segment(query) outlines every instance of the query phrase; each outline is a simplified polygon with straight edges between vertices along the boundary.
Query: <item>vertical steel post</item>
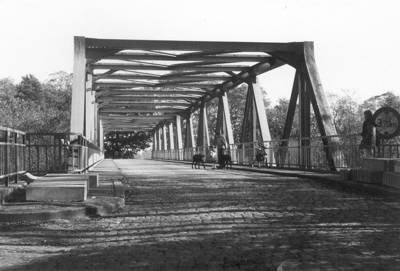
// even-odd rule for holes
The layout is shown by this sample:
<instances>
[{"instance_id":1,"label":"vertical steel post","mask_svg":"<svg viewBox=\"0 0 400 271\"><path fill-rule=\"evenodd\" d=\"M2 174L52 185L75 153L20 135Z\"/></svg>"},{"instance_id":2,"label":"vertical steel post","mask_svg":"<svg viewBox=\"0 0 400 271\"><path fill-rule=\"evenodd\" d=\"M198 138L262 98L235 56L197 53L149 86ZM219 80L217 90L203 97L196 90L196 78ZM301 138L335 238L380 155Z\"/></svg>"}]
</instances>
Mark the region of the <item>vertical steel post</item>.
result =
<instances>
[{"instance_id":1,"label":"vertical steel post","mask_svg":"<svg viewBox=\"0 0 400 271\"><path fill-rule=\"evenodd\" d=\"M168 125L169 139L169 148L170 150L174 150L175 148L175 144L174 131L173 124L171 121Z\"/></svg>"},{"instance_id":2,"label":"vertical steel post","mask_svg":"<svg viewBox=\"0 0 400 271\"><path fill-rule=\"evenodd\" d=\"M182 136L181 121L181 117L180 115L176 115L176 120L175 118L176 124L176 129L177 145L178 155L178 159L181 160L183 159L182 154L183 150Z\"/></svg>"},{"instance_id":3,"label":"vertical steel post","mask_svg":"<svg viewBox=\"0 0 400 271\"><path fill-rule=\"evenodd\" d=\"M10 130L6 129L5 134L5 154L4 167L5 171L4 174L6 175L5 180L5 186L8 187L9 185L9 175L8 177L9 169L9 135L9 131Z\"/></svg>"},{"instance_id":4,"label":"vertical steel post","mask_svg":"<svg viewBox=\"0 0 400 271\"><path fill-rule=\"evenodd\" d=\"M85 103L86 99L85 95L86 77L86 45L84 37L74 37L74 55L73 78L72 92L71 111L71 124L70 129L71 133L81 134L85 134Z\"/></svg>"},{"instance_id":5,"label":"vertical steel post","mask_svg":"<svg viewBox=\"0 0 400 271\"><path fill-rule=\"evenodd\" d=\"M163 147L162 145L164 153L168 150L167 134L167 129L166 124L163 124L162 129L161 127L162 131L163 141Z\"/></svg>"}]
</instances>

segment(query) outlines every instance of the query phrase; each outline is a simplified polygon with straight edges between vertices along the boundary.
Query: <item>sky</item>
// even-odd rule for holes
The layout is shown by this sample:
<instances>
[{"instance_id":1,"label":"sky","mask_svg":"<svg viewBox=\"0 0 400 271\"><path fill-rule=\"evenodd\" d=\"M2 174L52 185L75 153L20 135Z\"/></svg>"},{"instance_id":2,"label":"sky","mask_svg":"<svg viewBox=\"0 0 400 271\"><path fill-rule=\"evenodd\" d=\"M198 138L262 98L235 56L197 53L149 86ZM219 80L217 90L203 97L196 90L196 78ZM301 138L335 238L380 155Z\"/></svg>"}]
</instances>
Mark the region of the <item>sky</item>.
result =
<instances>
[{"instance_id":1,"label":"sky","mask_svg":"<svg viewBox=\"0 0 400 271\"><path fill-rule=\"evenodd\" d=\"M62 70L72 73L73 57L73 36L83 36L97 38L189 40L277 42L314 41L316 61L325 91L339 95L350 94L360 101L369 97L391 91L400 95L400 15L400 2L395 0L381 0L377 1L361 0L276 0L199 0L195 1L185 0L106 0L0 0L0 78L9 77L18 82L23 75L32 74L44 81L49 74ZM261 76L260 81L273 103L280 98L289 98L294 74L293 68L285 66L274 71Z\"/></svg>"}]
</instances>

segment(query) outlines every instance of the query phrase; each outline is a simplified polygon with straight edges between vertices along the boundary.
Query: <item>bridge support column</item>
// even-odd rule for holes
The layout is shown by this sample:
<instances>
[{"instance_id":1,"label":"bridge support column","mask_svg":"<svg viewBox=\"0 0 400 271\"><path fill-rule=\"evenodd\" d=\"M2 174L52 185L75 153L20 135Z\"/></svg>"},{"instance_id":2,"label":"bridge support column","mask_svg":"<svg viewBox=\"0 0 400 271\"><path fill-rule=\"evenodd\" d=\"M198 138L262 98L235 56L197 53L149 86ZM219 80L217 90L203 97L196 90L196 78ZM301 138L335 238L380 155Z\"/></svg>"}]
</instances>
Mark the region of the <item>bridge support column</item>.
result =
<instances>
[{"instance_id":1,"label":"bridge support column","mask_svg":"<svg viewBox=\"0 0 400 271\"><path fill-rule=\"evenodd\" d=\"M322 85L316 65L314 55L313 42L305 42L302 52L299 52L295 59L291 59L292 64L296 69L296 73L291 96L282 139L288 140L289 138L295 112L297 98L299 95L299 102L300 134L301 138L310 137L310 104L312 105L317 124L323 143L329 168L332 170L336 169L335 163L333 157L343 155L339 152L333 152L330 145L335 143L339 140L335 138L326 138L329 136L333 136L337 134L327 100ZM310 167L311 152L305 151L310 149L310 140L300 139L300 165L306 167ZM287 141L281 143L281 162L285 161L287 149Z\"/></svg>"},{"instance_id":2,"label":"bridge support column","mask_svg":"<svg viewBox=\"0 0 400 271\"><path fill-rule=\"evenodd\" d=\"M311 161L310 138L311 135L310 130L310 98L309 91L307 88L307 84L306 80L302 80L301 85L299 89L299 102L300 108L299 112L300 134L300 163L301 161L300 167L309 169L311 165Z\"/></svg>"},{"instance_id":3,"label":"bridge support column","mask_svg":"<svg viewBox=\"0 0 400 271\"><path fill-rule=\"evenodd\" d=\"M187 118L186 121L186 131L185 144L185 148L191 148L195 147L194 137L193 128L193 115L194 114L190 113Z\"/></svg>"},{"instance_id":4,"label":"bridge support column","mask_svg":"<svg viewBox=\"0 0 400 271\"><path fill-rule=\"evenodd\" d=\"M97 113L95 110L95 98L94 91L92 91L92 84L93 86L92 77L93 77L91 72L87 73L86 77L87 79L86 83L85 100L85 123L84 136L91 142L95 142L95 124L96 124L95 120L95 116Z\"/></svg>"},{"instance_id":5,"label":"bridge support column","mask_svg":"<svg viewBox=\"0 0 400 271\"><path fill-rule=\"evenodd\" d=\"M229 108L227 93L224 93L223 95L219 97L216 128L216 135L223 135L226 139L228 145L234 144L233 133Z\"/></svg>"},{"instance_id":6,"label":"bridge support column","mask_svg":"<svg viewBox=\"0 0 400 271\"><path fill-rule=\"evenodd\" d=\"M98 143L99 131L97 116L98 117L97 107L93 87L92 71L87 69L86 44L84 37L74 37L74 64L73 73L72 90L71 113L71 127L70 129L71 133L79 134L85 136L91 143Z\"/></svg>"},{"instance_id":7,"label":"bridge support column","mask_svg":"<svg viewBox=\"0 0 400 271\"><path fill-rule=\"evenodd\" d=\"M93 142L99 146L99 114L98 105L96 101L95 100L95 92L93 92L94 98L93 96L94 102L94 128L93 132L94 136L93 138Z\"/></svg>"},{"instance_id":8,"label":"bridge support column","mask_svg":"<svg viewBox=\"0 0 400 271\"><path fill-rule=\"evenodd\" d=\"M164 123L161 129L162 129L163 145L162 147L164 151L167 151L168 149L167 134L167 128L165 123Z\"/></svg>"},{"instance_id":9,"label":"bridge support column","mask_svg":"<svg viewBox=\"0 0 400 271\"><path fill-rule=\"evenodd\" d=\"M101 119L99 121L99 136L98 140L99 144L98 142L101 151L103 152L104 148L104 132L103 123Z\"/></svg>"},{"instance_id":10,"label":"bridge support column","mask_svg":"<svg viewBox=\"0 0 400 271\"><path fill-rule=\"evenodd\" d=\"M207 117L207 109L206 105L203 101L200 107L200 113L198 127L197 146L198 147L202 147L203 149L202 153L205 155L207 149L210 144L209 139L209 135Z\"/></svg>"},{"instance_id":11,"label":"bridge support column","mask_svg":"<svg viewBox=\"0 0 400 271\"><path fill-rule=\"evenodd\" d=\"M187 116L186 121L186 128L185 145L184 160L190 160L195 151L194 148L196 147L195 145L193 129L193 114L191 113Z\"/></svg>"},{"instance_id":12,"label":"bridge support column","mask_svg":"<svg viewBox=\"0 0 400 271\"><path fill-rule=\"evenodd\" d=\"M245 113L242 127L241 142L251 142L261 144L267 149L267 155L268 163L274 163L274 155L271 144L270 145L271 137L269 127L265 111L263 95L262 90L258 82L256 77L254 77L253 80L247 82L248 86L247 99L246 97ZM253 151L251 155L253 157L247 157L250 161L255 158L255 146L253 146Z\"/></svg>"},{"instance_id":13,"label":"bridge support column","mask_svg":"<svg viewBox=\"0 0 400 271\"><path fill-rule=\"evenodd\" d=\"M171 154L174 149L175 151L175 146L174 129L173 124L171 121L168 125L169 137L169 150L171 150ZM175 155L173 158L174 159L176 159Z\"/></svg>"},{"instance_id":14,"label":"bridge support column","mask_svg":"<svg viewBox=\"0 0 400 271\"><path fill-rule=\"evenodd\" d=\"M157 133L158 132L154 131L153 136L153 145L152 150L153 148L153 153L158 150L158 144L157 140L158 142Z\"/></svg>"},{"instance_id":15,"label":"bridge support column","mask_svg":"<svg viewBox=\"0 0 400 271\"><path fill-rule=\"evenodd\" d=\"M158 141L157 139L158 145L158 150L161 151L162 149L162 129L163 128L159 127L157 132L158 136Z\"/></svg>"},{"instance_id":16,"label":"bridge support column","mask_svg":"<svg viewBox=\"0 0 400 271\"><path fill-rule=\"evenodd\" d=\"M85 112L86 90L86 52L85 37L74 37L74 55L73 76L72 93L71 108L71 112L70 129L71 133L75 133L84 135L85 129Z\"/></svg>"},{"instance_id":17,"label":"bridge support column","mask_svg":"<svg viewBox=\"0 0 400 271\"><path fill-rule=\"evenodd\" d=\"M296 69L291 95L289 102L288 109L284 126L282 140L280 144L279 150L278 161L278 167L285 164L287 149L289 142L288 142L290 135L295 114L297 100L299 92L300 86L300 72Z\"/></svg>"},{"instance_id":18,"label":"bridge support column","mask_svg":"<svg viewBox=\"0 0 400 271\"><path fill-rule=\"evenodd\" d=\"M177 115L176 115L175 119L176 127L176 142L178 146L177 145L178 150L182 149L183 148L182 139L182 123L181 116Z\"/></svg>"},{"instance_id":19,"label":"bridge support column","mask_svg":"<svg viewBox=\"0 0 400 271\"><path fill-rule=\"evenodd\" d=\"M183 159L182 154L183 156L182 148L183 150L182 137L181 121L181 117L180 115L176 115L176 120L175 118L176 126L176 135L177 143L178 159L181 160Z\"/></svg>"}]
</instances>

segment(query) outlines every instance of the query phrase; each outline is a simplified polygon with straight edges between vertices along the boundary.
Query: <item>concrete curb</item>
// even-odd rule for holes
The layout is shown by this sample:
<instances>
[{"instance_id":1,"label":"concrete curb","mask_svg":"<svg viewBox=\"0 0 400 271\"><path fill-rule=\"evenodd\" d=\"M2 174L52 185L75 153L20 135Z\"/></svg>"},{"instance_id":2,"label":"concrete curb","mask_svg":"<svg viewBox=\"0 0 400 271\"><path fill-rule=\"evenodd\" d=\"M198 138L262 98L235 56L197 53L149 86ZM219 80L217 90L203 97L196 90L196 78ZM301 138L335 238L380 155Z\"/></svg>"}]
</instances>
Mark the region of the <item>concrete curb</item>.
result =
<instances>
[{"instance_id":1,"label":"concrete curb","mask_svg":"<svg viewBox=\"0 0 400 271\"><path fill-rule=\"evenodd\" d=\"M125 202L124 198L116 197L103 197L99 197L91 198L84 202L71 203L35 202L30 202L7 204L0 207L0 222L10 222L14 223L25 222L37 222L58 219L72 219L89 216L105 216L116 212L120 210L125 206Z\"/></svg>"},{"instance_id":2,"label":"concrete curb","mask_svg":"<svg viewBox=\"0 0 400 271\"><path fill-rule=\"evenodd\" d=\"M66 206L54 205L50 203L42 203L44 204L26 205L4 205L0 210L0 222L11 222L15 223L22 222L35 222L51 220L58 219L69 219L83 217L86 215L86 206ZM28 208L26 207L41 206L41 210L37 210L33 211L32 208ZM18 207L18 210L11 210L10 211L11 207Z\"/></svg>"},{"instance_id":3,"label":"concrete curb","mask_svg":"<svg viewBox=\"0 0 400 271\"><path fill-rule=\"evenodd\" d=\"M17 196L22 192L20 191L24 191L24 187L22 185L18 184L19 185L11 185L8 187L0 187L0 208L1 206L1 205L5 204L5 202Z\"/></svg>"}]
</instances>

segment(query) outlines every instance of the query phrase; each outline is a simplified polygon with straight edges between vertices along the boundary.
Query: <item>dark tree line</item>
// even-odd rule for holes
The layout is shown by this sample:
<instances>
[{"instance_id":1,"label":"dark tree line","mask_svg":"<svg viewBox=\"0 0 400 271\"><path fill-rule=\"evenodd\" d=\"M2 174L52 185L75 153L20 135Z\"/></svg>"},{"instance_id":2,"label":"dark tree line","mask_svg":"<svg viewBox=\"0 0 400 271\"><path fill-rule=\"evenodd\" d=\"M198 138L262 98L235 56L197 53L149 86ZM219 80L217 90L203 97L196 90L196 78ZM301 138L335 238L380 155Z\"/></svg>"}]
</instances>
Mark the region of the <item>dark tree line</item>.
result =
<instances>
[{"instance_id":1,"label":"dark tree line","mask_svg":"<svg viewBox=\"0 0 400 271\"><path fill-rule=\"evenodd\" d=\"M19 84L7 78L0 80L0 125L29 132L69 132L72 83L72 75L65 72L56 72L42 82L32 75L25 75ZM335 126L339 135L346 135L360 132L363 119L363 111L368 109L374 111L383 106L391 106L400 112L400 96L390 92L386 92L380 95L369 98L361 103L357 102L351 94L339 95L328 95ZM141 149L147 148L151 140L146 133L127 133L118 135L114 132L105 136L105 147L108 155L114 155L118 153L122 156L129 156ZM281 139L289 102L287 98L282 98L273 106L270 102L266 91L264 91L264 104L272 139ZM239 142L244 113L245 101L247 93L247 86L243 84L228 92L228 94L232 124L235 142ZM209 131L211 144L213 144L216 126L218 99L214 99L207 104ZM291 136L296 137L299 133L299 119L296 111ZM315 119L312 114L311 119L312 126L311 130L312 136L319 136ZM194 113L194 131L196 135L198 120L198 112Z\"/></svg>"}]
</instances>

